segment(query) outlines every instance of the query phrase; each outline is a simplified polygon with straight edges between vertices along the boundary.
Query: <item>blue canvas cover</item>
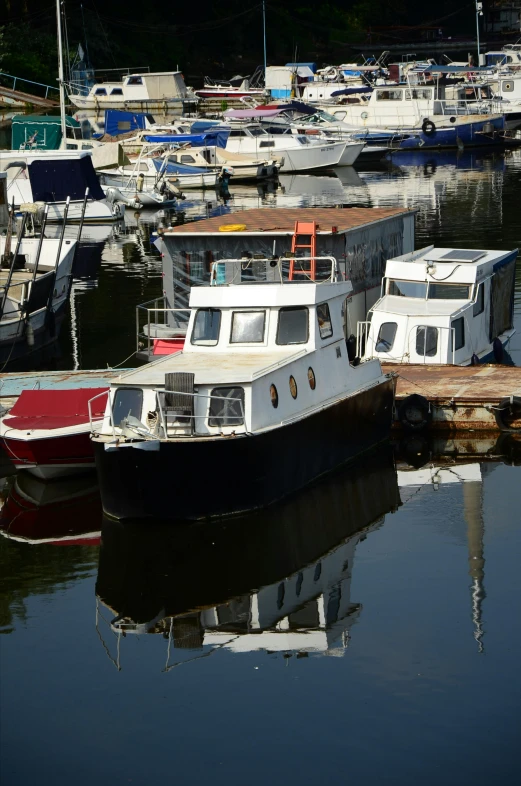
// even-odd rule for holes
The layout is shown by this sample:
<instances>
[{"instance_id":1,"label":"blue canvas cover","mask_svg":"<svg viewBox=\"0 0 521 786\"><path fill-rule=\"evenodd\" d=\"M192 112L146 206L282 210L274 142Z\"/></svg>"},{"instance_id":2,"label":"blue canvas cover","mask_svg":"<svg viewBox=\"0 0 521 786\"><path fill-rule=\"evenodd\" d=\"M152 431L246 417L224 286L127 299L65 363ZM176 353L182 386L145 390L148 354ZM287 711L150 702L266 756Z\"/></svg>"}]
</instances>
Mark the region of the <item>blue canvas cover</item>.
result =
<instances>
[{"instance_id":1,"label":"blue canvas cover","mask_svg":"<svg viewBox=\"0 0 521 786\"><path fill-rule=\"evenodd\" d=\"M117 136L132 131L142 130L146 128L146 120L148 119L149 123L155 122L153 116L148 114L135 112L128 112L119 110L107 109L105 112L105 133L111 136Z\"/></svg>"},{"instance_id":2,"label":"blue canvas cover","mask_svg":"<svg viewBox=\"0 0 521 786\"><path fill-rule=\"evenodd\" d=\"M55 202L64 202L69 196L71 200L84 200L86 187L89 187L89 198L93 200L100 200L105 198L94 169L90 154L76 158L57 160L35 160L28 167L29 176L34 201Z\"/></svg>"},{"instance_id":3,"label":"blue canvas cover","mask_svg":"<svg viewBox=\"0 0 521 786\"><path fill-rule=\"evenodd\" d=\"M210 130L202 134L155 134L151 133L143 136L147 142L156 143L179 144L179 145L188 143L195 147L214 146L222 148L226 147L227 140L230 133L230 128L223 127L215 131Z\"/></svg>"},{"instance_id":4,"label":"blue canvas cover","mask_svg":"<svg viewBox=\"0 0 521 786\"><path fill-rule=\"evenodd\" d=\"M208 170L203 168L198 167L187 164L180 164L169 161L165 167L164 164L164 160L160 158L154 158L153 161L157 171L164 172L169 175L198 174L204 174L208 172Z\"/></svg>"}]
</instances>

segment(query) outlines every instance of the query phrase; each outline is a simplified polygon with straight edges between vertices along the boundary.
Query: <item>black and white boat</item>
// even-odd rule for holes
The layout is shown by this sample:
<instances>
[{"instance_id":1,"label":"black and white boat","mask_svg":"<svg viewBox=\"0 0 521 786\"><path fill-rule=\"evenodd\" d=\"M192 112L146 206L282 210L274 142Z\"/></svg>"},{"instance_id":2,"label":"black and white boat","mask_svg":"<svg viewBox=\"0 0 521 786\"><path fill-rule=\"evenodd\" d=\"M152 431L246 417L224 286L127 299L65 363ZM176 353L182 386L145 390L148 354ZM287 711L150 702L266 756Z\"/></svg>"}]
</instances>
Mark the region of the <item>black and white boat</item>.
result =
<instances>
[{"instance_id":1,"label":"black and white boat","mask_svg":"<svg viewBox=\"0 0 521 786\"><path fill-rule=\"evenodd\" d=\"M192 289L190 296L191 311L184 350L124 374L111 384L104 420L92 436L104 512L117 519L152 517L194 519L233 514L267 505L303 487L386 438L391 424L394 392L394 378L382 373L379 360L358 361L354 356L352 341L345 342L352 282L340 279L335 257L288 259L245 259L214 261L210 285Z\"/></svg>"}]
</instances>

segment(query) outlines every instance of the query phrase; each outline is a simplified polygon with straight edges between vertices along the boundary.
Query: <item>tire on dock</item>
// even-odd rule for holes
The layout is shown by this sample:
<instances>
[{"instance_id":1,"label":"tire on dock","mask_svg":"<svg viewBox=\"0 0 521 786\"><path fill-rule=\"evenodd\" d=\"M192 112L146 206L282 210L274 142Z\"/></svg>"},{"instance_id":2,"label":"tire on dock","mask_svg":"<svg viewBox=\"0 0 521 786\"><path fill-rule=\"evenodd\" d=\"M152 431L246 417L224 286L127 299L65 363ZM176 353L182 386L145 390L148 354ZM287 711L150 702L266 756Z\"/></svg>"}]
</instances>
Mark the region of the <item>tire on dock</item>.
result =
<instances>
[{"instance_id":1,"label":"tire on dock","mask_svg":"<svg viewBox=\"0 0 521 786\"><path fill-rule=\"evenodd\" d=\"M397 404L397 417L404 429L411 431L421 431L428 427L432 420L432 409L430 404L425 397L418 394L411 394Z\"/></svg>"},{"instance_id":2,"label":"tire on dock","mask_svg":"<svg viewBox=\"0 0 521 786\"><path fill-rule=\"evenodd\" d=\"M504 432L521 432L521 397L515 396L511 396L501 399L494 411L495 418L499 429Z\"/></svg>"}]
</instances>

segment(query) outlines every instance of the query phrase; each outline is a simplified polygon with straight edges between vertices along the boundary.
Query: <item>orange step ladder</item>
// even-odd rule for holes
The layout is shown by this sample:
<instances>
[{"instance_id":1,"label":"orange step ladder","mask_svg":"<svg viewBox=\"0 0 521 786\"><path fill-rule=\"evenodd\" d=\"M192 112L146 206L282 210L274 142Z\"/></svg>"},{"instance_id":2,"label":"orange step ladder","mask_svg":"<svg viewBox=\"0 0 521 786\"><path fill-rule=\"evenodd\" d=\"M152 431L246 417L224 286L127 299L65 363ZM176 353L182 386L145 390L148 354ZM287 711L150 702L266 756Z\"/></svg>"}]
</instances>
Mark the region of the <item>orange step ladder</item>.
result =
<instances>
[{"instance_id":1,"label":"orange step ladder","mask_svg":"<svg viewBox=\"0 0 521 786\"><path fill-rule=\"evenodd\" d=\"M318 224L315 221L311 222L304 222L296 220L295 225L294 234L292 239L291 252L294 256L300 250L306 250L311 253L307 256L302 257L295 259L293 255L290 262L289 277L290 282L294 280L295 275L304 275L314 281L316 277L316 244ZM303 261L309 258L309 267L303 267ZM297 269L295 269L295 263L297 263Z\"/></svg>"}]
</instances>

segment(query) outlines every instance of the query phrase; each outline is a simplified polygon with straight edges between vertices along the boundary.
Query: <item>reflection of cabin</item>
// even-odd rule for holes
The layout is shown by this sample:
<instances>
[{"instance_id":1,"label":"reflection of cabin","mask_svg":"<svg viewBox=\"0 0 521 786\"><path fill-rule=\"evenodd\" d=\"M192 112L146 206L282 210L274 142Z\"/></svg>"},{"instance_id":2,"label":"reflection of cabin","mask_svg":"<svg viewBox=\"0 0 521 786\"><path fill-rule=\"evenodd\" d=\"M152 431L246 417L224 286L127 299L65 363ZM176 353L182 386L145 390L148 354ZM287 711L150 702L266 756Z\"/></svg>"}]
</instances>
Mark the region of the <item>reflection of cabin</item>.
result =
<instances>
[{"instance_id":1,"label":"reflection of cabin","mask_svg":"<svg viewBox=\"0 0 521 786\"><path fill-rule=\"evenodd\" d=\"M484 28L485 33L496 33L521 32L521 1L513 2L510 0L494 0L487 4L485 9Z\"/></svg>"},{"instance_id":2,"label":"reflection of cabin","mask_svg":"<svg viewBox=\"0 0 521 786\"><path fill-rule=\"evenodd\" d=\"M316 222L316 256L332 256L337 260L340 274L352 282L353 296L350 312L353 321L352 332L356 330L356 320L362 320L378 297L387 258L410 252L414 249L414 212L400 208L299 209L271 208L244 211L224 217L217 217L175 227L164 232L156 243L163 256L164 293L167 308L187 308L190 287L209 283L211 264L220 259L247 259L255 263L255 258L279 257L290 253L296 222ZM224 225L235 225L235 231L222 231ZM251 275L252 265L248 263L245 275Z\"/></svg>"}]
</instances>

